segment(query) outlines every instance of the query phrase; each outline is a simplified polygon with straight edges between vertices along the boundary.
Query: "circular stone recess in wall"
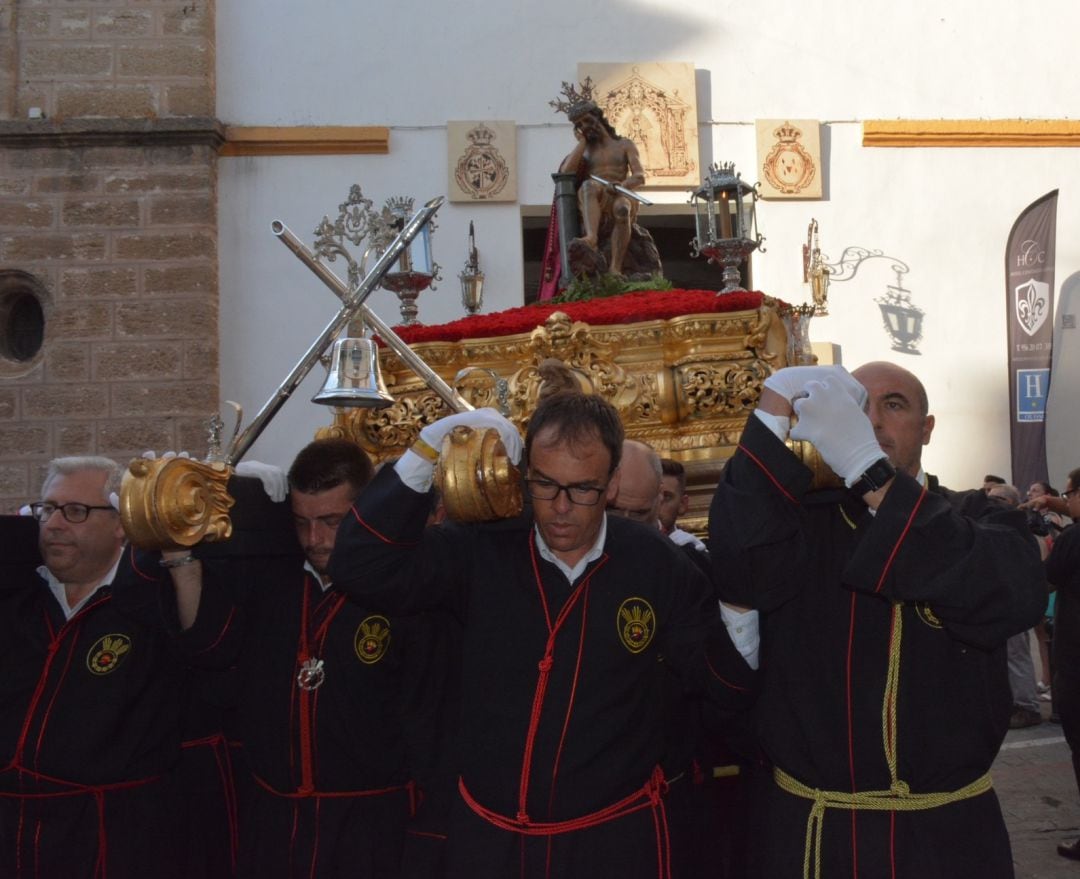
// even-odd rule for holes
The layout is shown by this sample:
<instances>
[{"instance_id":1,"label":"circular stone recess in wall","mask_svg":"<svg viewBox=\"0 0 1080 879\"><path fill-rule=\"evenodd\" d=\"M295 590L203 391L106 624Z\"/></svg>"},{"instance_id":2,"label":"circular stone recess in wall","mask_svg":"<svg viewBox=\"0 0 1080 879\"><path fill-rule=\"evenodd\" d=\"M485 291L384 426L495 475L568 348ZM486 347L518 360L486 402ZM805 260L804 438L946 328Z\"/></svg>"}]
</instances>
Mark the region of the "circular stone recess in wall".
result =
<instances>
[{"instance_id":1,"label":"circular stone recess in wall","mask_svg":"<svg viewBox=\"0 0 1080 879\"><path fill-rule=\"evenodd\" d=\"M15 270L0 270L0 374L15 375L24 372L40 359L44 339L45 319L45 305L49 296L40 281L30 274Z\"/></svg>"}]
</instances>

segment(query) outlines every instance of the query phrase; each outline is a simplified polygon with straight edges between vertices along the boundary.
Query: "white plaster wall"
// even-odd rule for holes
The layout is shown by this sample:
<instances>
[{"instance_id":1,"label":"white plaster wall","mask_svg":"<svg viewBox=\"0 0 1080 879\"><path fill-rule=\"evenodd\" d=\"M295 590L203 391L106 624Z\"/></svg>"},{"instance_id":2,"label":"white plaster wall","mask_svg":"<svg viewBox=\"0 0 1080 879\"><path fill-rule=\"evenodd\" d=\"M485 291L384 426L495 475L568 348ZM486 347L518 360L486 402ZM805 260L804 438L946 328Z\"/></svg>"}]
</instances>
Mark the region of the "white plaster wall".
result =
<instances>
[{"instance_id":1,"label":"white plaster wall","mask_svg":"<svg viewBox=\"0 0 1080 879\"><path fill-rule=\"evenodd\" d=\"M419 202L446 191L446 120L511 119L518 123L519 205L444 205L433 243L446 280L420 298L421 319L432 324L462 315L457 281L469 219L474 221L486 281L486 311L521 304L520 206L550 204L550 173L573 143L569 128L546 104L583 61L679 60L695 63L703 165L732 159L747 179L755 180L755 118L821 118L826 192L822 201L761 203L758 216L768 250L754 258L755 286L781 298L802 302L800 250L811 216L820 220L824 253L835 261L848 244L881 250L912 267L903 282L927 319L919 357L892 352L875 300L895 278L884 259L866 262L852 281L832 285L829 317L814 319L812 337L839 343L845 365L893 358L924 378L939 423L925 463L955 488L977 484L988 470L1008 475L1008 391L1004 353L1003 261L1006 236L1019 211L1049 190L1059 188L1057 279L1059 287L1080 268L1080 152L1074 149L885 149L861 147L862 120L877 118L1068 118L1080 83L1073 57L1080 7L1058 0L1027 9L1003 0L941 2L930 11L876 0L856 4L775 2L763 5L697 0L673 4L641 0L528 3L322 2L304 13L280 0L235 0L217 5L218 116L229 125L390 125L389 155L221 160L220 171L222 394L242 402L251 416L276 388L334 312L337 299L268 232L272 218L282 219L307 243L323 214L334 214L354 181L379 205L390 195L413 195ZM1057 340L1062 356L1051 398L1049 454L1052 482L1080 463L1077 331L1062 331ZM312 376L284 407L249 456L285 465L330 413L307 402L322 380ZM370 303L388 321L398 316L393 294L379 290ZM660 202L685 203L687 192L671 191L649 196ZM1076 280L1059 301L1080 312Z\"/></svg>"}]
</instances>

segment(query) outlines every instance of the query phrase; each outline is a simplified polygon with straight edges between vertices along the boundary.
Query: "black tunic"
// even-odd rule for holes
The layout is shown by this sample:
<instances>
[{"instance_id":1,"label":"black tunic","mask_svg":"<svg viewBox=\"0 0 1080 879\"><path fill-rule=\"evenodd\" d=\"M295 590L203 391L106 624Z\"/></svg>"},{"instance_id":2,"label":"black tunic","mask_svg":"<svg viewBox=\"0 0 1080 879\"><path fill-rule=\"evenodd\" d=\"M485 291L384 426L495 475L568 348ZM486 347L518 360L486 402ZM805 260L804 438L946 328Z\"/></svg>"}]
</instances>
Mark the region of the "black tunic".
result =
<instances>
[{"instance_id":1,"label":"black tunic","mask_svg":"<svg viewBox=\"0 0 1080 879\"><path fill-rule=\"evenodd\" d=\"M1045 563L1046 575L1049 584L1056 588L1057 595L1055 607L1053 648L1053 677L1054 709L1060 716L1063 731L1072 753L1072 760L1078 786L1080 786L1080 525L1074 524L1068 527L1055 539L1050 554Z\"/></svg>"},{"instance_id":2,"label":"black tunic","mask_svg":"<svg viewBox=\"0 0 1080 879\"><path fill-rule=\"evenodd\" d=\"M0 595L0 638L4 646L0 670L0 876L89 877L106 875L111 879L178 876L177 823L179 800L171 770L179 758L179 685L182 655L210 644L218 635L202 613L183 638L171 638L160 615L159 583L118 575L113 585L101 587L69 622L53 594L37 573L25 571L6 577Z\"/></svg>"},{"instance_id":3,"label":"black tunic","mask_svg":"<svg viewBox=\"0 0 1080 879\"><path fill-rule=\"evenodd\" d=\"M711 598L711 585L660 532L610 516L603 554L573 584L536 549L531 515L486 526L424 528L430 498L403 486L392 468L386 468L365 491L340 529L331 565L335 585L370 605L390 609L441 606L454 611L464 622L462 725L459 738L460 800L455 806L448 849L449 875L474 877L615 875L646 878L666 874L669 853L661 794L649 800L646 789L665 755L664 664L680 673L689 686L706 688L722 701L744 702L753 686L753 674L731 644ZM592 826L596 813L629 797L635 810Z\"/></svg>"},{"instance_id":4,"label":"black tunic","mask_svg":"<svg viewBox=\"0 0 1080 879\"><path fill-rule=\"evenodd\" d=\"M251 584L242 623L246 635L240 661L241 692L235 727L248 773L240 813L240 876L338 876L347 867L355 877L393 877L398 873L405 830L417 801L416 784L427 782L436 753L443 684L453 660L447 649L450 620L386 615L356 605L333 587L324 593L314 577L296 565ZM307 621L307 655L324 662L325 680L317 689L305 690L297 683Z\"/></svg>"},{"instance_id":5,"label":"black tunic","mask_svg":"<svg viewBox=\"0 0 1080 879\"><path fill-rule=\"evenodd\" d=\"M933 486L926 492L910 476L899 474L875 516L847 491L809 492L810 473L757 418L751 418L714 498L710 515L710 553L734 600L762 610L762 692L756 709L762 746L776 766L811 788L840 792L889 790L892 782L884 741L883 711L891 642L899 644L896 775L914 793L953 792L988 772L1006 731L1011 703L1003 645L1008 636L1033 626L1046 603L1037 550L1020 514L1000 512L981 492L953 493ZM992 792L927 811L871 812L829 808L824 821L822 875L851 875L856 860L860 879L882 876L940 877L1013 875L1008 840L995 796ZM761 876L802 876L809 801L769 787L767 813L758 817L765 833L754 849L762 858ZM901 602L899 633L894 627L893 606Z\"/></svg>"}]
</instances>

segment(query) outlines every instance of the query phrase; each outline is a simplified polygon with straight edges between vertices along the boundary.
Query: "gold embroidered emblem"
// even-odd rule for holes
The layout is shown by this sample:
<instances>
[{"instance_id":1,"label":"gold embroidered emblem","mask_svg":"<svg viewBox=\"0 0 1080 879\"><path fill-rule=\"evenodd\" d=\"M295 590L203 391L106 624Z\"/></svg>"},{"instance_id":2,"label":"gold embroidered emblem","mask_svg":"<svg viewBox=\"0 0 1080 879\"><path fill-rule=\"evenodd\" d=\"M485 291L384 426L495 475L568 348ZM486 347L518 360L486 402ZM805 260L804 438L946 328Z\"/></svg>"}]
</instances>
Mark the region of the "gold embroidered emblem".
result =
<instances>
[{"instance_id":1,"label":"gold embroidered emblem","mask_svg":"<svg viewBox=\"0 0 1080 879\"><path fill-rule=\"evenodd\" d=\"M373 615L364 619L359 625L354 640L355 651L359 659L366 664L373 664L379 661L387 652L391 639L390 623L385 617L378 615Z\"/></svg>"},{"instance_id":2,"label":"gold embroidered emblem","mask_svg":"<svg viewBox=\"0 0 1080 879\"><path fill-rule=\"evenodd\" d=\"M92 645L87 655L86 663L89 670L96 675L103 675L114 671L131 647L131 640L128 636L121 634L110 634L104 636Z\"/></svg>"},{"instance_id":3,"label":"gold embroidered emblem","mask_svg":"<svg viewBox=\"0 0 1080 879\"><path fill-rule=\"evenodd\" d=\"M943 625L940 619L933 612L928 604L923 602L915 602L915 609L918 616L922 621L932 628L941 629Z\"/></svg>"},{"instance_id":4,"label":"gold embroidered emblem","mask_svg":"<svg viewBox=\"0 0 1080 879\"><path fill-rule=\"evenodd\" d=\"M635 654L644 650L652 640L655 628L655 618L653 610L646 600L635 597L626 599L620 606L617 617L617 630L621 641L630 652Z\"/></svg>"}]
</instances>

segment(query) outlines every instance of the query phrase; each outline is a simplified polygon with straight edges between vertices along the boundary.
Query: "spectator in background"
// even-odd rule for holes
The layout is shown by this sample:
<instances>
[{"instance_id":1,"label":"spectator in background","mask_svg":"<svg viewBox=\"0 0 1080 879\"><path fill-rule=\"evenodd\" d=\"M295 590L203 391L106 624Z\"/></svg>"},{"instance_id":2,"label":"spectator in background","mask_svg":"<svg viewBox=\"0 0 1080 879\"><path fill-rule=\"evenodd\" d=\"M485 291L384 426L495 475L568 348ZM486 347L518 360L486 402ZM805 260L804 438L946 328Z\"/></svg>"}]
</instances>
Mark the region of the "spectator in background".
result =
<instances>
[{"instance_id":1,"label":"spectator in background","mask_svg":"<svg viewBox=\"0 0 1080 879\"><path fill-rule=\"evenodd\" d=\"M1037 682L1031 648L1031 630L1011 636L1007 641L1009 681L1013 699L1013 706L1010 718L1010 728L1025 728L1042 723L1037 687ZM986 490L987 495L1013 509L1018 508L1021 502L1018 490L1010 484L992 484Z\"/></svg>"},{"instance_id":2,"label":"spectator in background","mask_svg":"<svg viewBox=\"0 0 1080 879\"><path fill-rule=\"evenodd\" d=\"M1055 542L1045 563L1047 580L1057 591L1057 602L1053 651L1054 670L1053 689L1056 709L1060 716L1065 737L1070 747L1074 772L1080 789L1080 527L1074 524L1066 528ZM1080 516L1080 467L1069 473L1062 495L1067 505L1068 514L1075 520ZM1080 860L1080 839L1071 843L1060 843L1057 848L1059 854L1072 860Z\"/></svg>"}]
</instances>

